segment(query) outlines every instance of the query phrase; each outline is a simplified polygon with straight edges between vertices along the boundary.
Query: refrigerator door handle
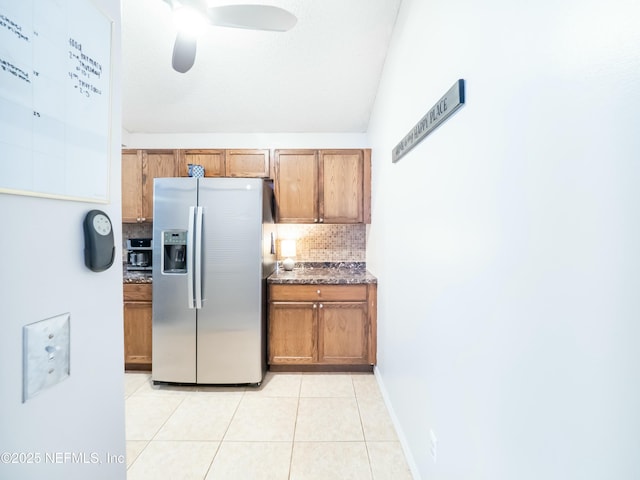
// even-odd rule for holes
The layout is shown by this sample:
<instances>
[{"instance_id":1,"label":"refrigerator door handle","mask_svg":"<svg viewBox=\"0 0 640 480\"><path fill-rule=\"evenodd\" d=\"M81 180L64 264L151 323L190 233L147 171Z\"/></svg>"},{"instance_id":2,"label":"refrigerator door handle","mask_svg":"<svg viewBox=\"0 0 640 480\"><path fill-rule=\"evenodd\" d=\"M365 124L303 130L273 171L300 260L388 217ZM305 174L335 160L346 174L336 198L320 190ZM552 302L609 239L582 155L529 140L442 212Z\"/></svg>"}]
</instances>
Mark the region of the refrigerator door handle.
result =
<instances>
[{"instance_id":1,"label":"refrigerator door handle","mask_svg":"<svg viewBox=\"0 0 640 480\"><path fill-rule=\"evenodd\" d=\"M203 207L199 206L196 213L196 227L195 250L195 307L198 309L202 308L202 260L203 238Z\"/></svg>"},{"instance_id":2,"label":"refrigerator door handle","mask_svg":"<svg viewBox=\"0 0 640 480\"><path fill-rule=\"evenodd\" d=\"M189 219L187 235L187 280L188 308L192 309L196 307L194 299L194 274L193 263L194 241L195 213L196 207L192 205L189 209Z\"/></svg>"}]
</instances>

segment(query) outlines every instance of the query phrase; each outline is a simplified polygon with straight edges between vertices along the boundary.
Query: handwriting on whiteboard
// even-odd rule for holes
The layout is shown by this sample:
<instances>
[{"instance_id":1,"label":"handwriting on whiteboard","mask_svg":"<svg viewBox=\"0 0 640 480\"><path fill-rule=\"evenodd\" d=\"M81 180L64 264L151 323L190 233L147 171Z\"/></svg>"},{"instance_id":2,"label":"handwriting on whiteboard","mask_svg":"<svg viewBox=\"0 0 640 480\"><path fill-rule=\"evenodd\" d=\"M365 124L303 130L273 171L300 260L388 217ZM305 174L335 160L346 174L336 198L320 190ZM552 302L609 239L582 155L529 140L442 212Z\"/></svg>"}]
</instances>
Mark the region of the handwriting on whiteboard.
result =
<instances>
[{"instance_id":1,"label":"handwriting on whiteboard","mask_svg":"<svg viewBox=\"0 0 640 480\"><path fill-rule=\"evenodd\" d=\"M82 96L89 98L93 95L103 95L102 89L96 86L92 80L101 78L103 71L101 62L82 51L82 42L70 37L68 40L68 57L71 61L68 76L73 84L73 88ZM34 37L38 37L37 32L33 31L33 37L28 36L24 33L26 29L20 24L3 14L0 14L0 27L5 29L16 36L21 40L30 43ZM32 81L30 72L25 71L9 61L0 57L0 69L27 83ZM34 76L38 76L39 72L33 71Z\"/></svg>"},{"instance_id":2,"label":"handwriting on whiteboard","mask_svg":"<svg viewBox=\"0 0 640 480\"><path fill-rule=\"evenodd\" d=\"M104 202L108 199L108 184L111 117L110 100L112 21L90 0L0 0L0 119L0 192Z\"/></svg>"},{"instance_id":3,"label":"handwriting on whiteboard","mask_svg":"<svg viewBox=\"0 0 640 480\"><path fill-rule=\"evenodd\" d=\"M92 95L102 95L102 91L91 83L91 79L100 79L102 72L102 64L82 51L82 44L74 38L69 38L69 58L77 63L72 71L69 72L69 77L77 83L73 87L82 95L89 97Z\"/></svg>"},{"instance_id":4,"label":"handwriting on whiteboard","mask_svg":"<svg viewBox=\"0 0 640 480\"><path fill-rule=\"evenodd\" d=\"M11 20L4 15L0 14L0 27L6 28L10 32L16 35L19 39L29 41L29 37L24 34L21 26Z\"/></svg>"}]
</instances>

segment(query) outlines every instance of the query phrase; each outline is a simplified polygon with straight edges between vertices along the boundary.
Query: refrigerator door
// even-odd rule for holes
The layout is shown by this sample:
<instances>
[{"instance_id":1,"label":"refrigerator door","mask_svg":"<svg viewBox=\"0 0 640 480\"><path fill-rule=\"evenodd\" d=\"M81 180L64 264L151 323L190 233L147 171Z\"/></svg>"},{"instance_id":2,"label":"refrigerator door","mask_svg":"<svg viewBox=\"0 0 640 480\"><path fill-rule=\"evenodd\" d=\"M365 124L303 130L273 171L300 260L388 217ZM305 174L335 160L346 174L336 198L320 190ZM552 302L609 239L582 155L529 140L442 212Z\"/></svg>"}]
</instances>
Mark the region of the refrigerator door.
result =
<instances>
[{"instance_id":1,"label":"refrigerator door","mask_svg":"<svg viewBox=\"0 0 640 480\"><path fill-rule=\"evenodd\" d=\"M152 347L152 380L163 382L196 383L196 312L193 294L193 253L194 219L197 202L197 180L193 178L160 178L154 180L153 255L153 293L152 308L153 312ZM178 268L170 262L177 260L180 267L184 266L185 252L170 245L172 236L179 240L186 238L186 268ZM175 255L166 252L176 251Z\"/></svg>"},{"instance_id":2,"label":"refrigerator door","mask_svg":"<svg viewBox=\"0 0 640 480\"><path fill-rule=\"evenodd\" d=\"M230 178L210 179L199 179L199 206L203 207L202 228L202 307L198 312L197 361L197 382L215 384L260 383L265 370L263 308L264 303L262 265L263 179Z\"/></svg>"}]
</instances>

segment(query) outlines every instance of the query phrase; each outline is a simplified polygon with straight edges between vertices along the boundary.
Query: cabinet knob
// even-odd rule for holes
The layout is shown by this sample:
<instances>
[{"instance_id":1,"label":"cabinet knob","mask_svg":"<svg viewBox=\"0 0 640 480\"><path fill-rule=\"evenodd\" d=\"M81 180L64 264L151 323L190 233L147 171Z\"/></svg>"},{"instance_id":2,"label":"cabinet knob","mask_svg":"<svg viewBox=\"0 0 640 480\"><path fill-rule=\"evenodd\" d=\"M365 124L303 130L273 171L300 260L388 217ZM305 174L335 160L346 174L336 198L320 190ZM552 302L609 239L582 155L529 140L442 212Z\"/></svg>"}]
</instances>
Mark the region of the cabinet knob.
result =
<instances>
[{"instance_id":1,"label":"cabinet knob","mask_svg":"<svg viewBox=\"0 0 640 480\"><path fill-rule=\"evenodd\" d=\"M318 222L318 218L314 218L314 222L317 223Z\"/></svg>"},{"instance_id":2,"label":"cabinet knob","mask_svg":"<svg viewBox=\"0 0 640 480\"><path fill-rule=\"evenodd\" d=\"M314 303L313 306L314 310L315 309L317 308L317 304Z\"/></svg>"},{"instance_id":3,"label":"cabinet knob","mask_svg":"<svg viewBox=\"0 0 640 480\"><path fill-rule=\"evenodd\" d=\"M319 307L321 310L323 308L323 304L320 304Z\"/></svg>"},{"instance_id":4,"label":"cabinet knob","mask_svg":"<svg viewBox=\"0 0 640 480\"><path fill-rule=\"evenodd\" d=\"M145 222L146 220L147 219L143 217L142 219L141 217L141 222Z\"/></svg>"},{"instance_id":5,"label":"cabinet knob","mask_svg":"<svg viewBox=\"0 0 640 480\"><path fill-rule=\"evenodd\" d=\"M319 288L317 291L318 296L320 293L321 295L321 291Z\"/></svg>"},{"instance_id":6,"label":"cabinet knob","mask_svg":"<svg viewBox=\"0 0 640 480\"><path fill-rule=\"evenodd\" d=\"M324 219L322 218L320 218L319 222L322 223L324 222Z\"/></svg>"}]
</instances>

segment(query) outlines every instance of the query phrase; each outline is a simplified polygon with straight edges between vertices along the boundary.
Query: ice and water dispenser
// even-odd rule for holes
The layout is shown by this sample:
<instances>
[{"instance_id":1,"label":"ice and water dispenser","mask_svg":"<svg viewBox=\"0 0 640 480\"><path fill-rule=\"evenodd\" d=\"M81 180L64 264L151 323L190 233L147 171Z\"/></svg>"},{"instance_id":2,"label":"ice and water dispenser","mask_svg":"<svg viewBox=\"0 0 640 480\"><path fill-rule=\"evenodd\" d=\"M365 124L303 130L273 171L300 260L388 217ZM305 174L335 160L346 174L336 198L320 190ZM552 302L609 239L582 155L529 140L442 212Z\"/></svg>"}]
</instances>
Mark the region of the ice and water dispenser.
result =
<instances>
[{"instance_id":1,"label":"ice and water dispenser","mask_svg":"<svg viewBox=\"0 0 640 480\"><path fill-rule=\"evenodd\" d=\"M187 273L187 231L179 230L162 231L162 250L163 254L162 265L162 273Z\"/></svg>"}]
</instances>

